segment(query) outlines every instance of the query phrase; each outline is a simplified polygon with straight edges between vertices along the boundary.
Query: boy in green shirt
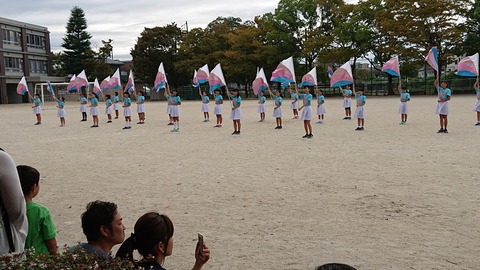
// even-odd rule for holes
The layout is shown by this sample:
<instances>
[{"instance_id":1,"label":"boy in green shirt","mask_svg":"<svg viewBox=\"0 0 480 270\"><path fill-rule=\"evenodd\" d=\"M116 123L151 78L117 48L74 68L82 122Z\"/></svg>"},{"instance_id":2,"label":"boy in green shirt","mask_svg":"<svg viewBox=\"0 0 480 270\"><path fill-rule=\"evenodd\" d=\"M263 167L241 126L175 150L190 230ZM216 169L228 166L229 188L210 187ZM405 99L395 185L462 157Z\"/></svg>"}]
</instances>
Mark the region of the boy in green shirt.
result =
<instances>
[{"instance_id":1,"label":"boy in green shirt","mask_svg":"<svg viewBox=\"0 0 480 270\"><path fill-rule=\"evenodd\" d=\"M35 196L39 194L39 185L40 173L35 168L24 165L18 165L17 169L19 176L23 193L25 198L26 204L28 224L28 232L25 244L25 249L34 247L35 253L42 254L53 254L57 252L56 231L55 225L49 211L45 206L38 204L32 201Z\"/></svg>"}]
</instances>

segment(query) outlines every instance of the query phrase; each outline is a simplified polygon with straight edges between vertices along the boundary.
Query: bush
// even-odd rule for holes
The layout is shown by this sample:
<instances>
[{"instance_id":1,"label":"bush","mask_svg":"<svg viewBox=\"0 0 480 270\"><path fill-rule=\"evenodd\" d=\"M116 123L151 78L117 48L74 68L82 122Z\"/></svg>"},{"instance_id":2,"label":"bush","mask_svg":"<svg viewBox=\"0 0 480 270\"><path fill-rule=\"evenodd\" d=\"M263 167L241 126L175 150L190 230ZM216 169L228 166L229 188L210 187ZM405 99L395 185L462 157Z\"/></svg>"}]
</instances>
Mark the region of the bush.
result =
<instances>
[{"instance_id":1,"label":"bush","mask_svg":"<svg viewBox=\"0 0 480 270\"><path fill-rule=\"evenodd\" d=\"M127 269L134 269L133 265L130 261L117 259L106 260L101 258L95 254L88 254L82 250L68 251L54 255L36 254L31 249L24 252L26 253L0 257L0 269L10 270L37 269L51 269L74 270L78 269L82 270L93 269L91 270L112 269L124 270Z\"/></svg>"}]
</instances>

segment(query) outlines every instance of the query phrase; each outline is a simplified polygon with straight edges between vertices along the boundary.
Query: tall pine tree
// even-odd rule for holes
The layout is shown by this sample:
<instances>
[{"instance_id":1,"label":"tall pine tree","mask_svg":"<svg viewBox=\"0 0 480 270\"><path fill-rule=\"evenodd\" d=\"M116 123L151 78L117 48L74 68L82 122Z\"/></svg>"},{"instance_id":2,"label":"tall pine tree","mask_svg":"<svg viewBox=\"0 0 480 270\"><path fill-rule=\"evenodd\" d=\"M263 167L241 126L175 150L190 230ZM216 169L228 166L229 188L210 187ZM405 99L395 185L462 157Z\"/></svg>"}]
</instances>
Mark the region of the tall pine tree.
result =
<instances>
[{"instance_id":1,"label":"tall pine tree","mask_svg":"<svg viewBox=\"0 0 480 270\"><path fill-rule=\"evenodd\" d=\"M91 45L90 39L92 36L86 31L87 27L84 11L80 7L76 6L72 10L66 28L67 32L63 40L62 47L65 48L61 56L63 73L68 74L76 74L82 71L86 62L91 61L93 57L91 51L90 45Z\"/></svg>"}]
</instances>

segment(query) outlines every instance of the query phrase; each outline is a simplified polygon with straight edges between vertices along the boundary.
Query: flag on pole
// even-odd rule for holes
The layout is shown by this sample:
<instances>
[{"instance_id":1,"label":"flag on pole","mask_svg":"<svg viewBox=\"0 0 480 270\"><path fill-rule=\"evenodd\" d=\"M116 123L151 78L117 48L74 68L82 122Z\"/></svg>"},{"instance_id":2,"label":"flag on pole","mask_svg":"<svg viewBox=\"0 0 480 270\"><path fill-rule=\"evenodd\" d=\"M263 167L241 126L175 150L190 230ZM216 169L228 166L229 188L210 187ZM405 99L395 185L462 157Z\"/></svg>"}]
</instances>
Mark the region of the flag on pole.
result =
<instances>
[{"instance_id":1,"label":"flag on pole","mask_svg":"<svg viewBox=\"0 0 480 270\"><path fill-rule=\"evenodd\" d=\"M121 88L121 83L119 70L117 67L117 69L113 75L111 77L109 81L109 88L113 90L117 90Z\"/></svg>"},{"instance_id":2,"label":"flag on pole","mask_svg":"<svg viewBox=\"0 0 480 270\"><path fill-rule=\"evenodd\" d=\"M129 75L128 80L124 89L124 92L126 92L128 91L131 95L134 91L135 93L135 87L133 73L131 69Z\"/></svg>"},{"instance_id":3,"label":"flag on pole","mask_svg":"<svg viewBox=\"0 0 480 270\"><path fill-rule=\"evenodd\" d=\"M268 85L267 81L263 68L260 68L257 73L256 77L252 84L253 91L255 95L258 95L259 93L268 89Z\"/></svg>"},{"instance_id":4,"label":"flag on pole","mask_svg":"<svg viewBox=\"0 0 480 270\"><path fill-rule=\"evenodd\" d=\"M432 47L428 53L425 59L425 60L434 70L438 72L438 51L436 47Z\"/></svg>"},{"instance_id":5,"label":"flag on pole","mask_svg":"<svg viewBox=\"0 0 480 270\"><path fill-rule=\"evenodd\" d=\"M479 75L479 53L476 53L476 54L463 58L458 64L457 68L457 72L454 73L459 76L472 77L478 77Z\"/></svg>"},{"instance_id":6,"label":"flag on pole","mask_svg":"<svg viewBox=\"0 0 480 270\"><path fill-rule=\"evenodd\" d=\"M29 92L28 90L28 86L27 85L25 76L23 76L17 86L17 92L19 95L23 95Z\"/></svg>"},{"instance_id":7,"label":"flag on pole","mask_svg":"<svg viewBox=\"0 0 480 270\"><path fill-rule=\"evenodd\" d=\"M70 80L70 81L67 87L67 91L71 93L77 91L76 80L76 75L74 74Z\"/></svg>"},{"instance_id":8,"label":"flag on pole","mask_svg":"<svg viewBox=\"0 0 480 270\"><path fill-rule=\"evenodd\" d=\"M163 62L161 62L158 68L157 74L154 83L154 89L158 90L157 91L157 93L160 89L164 89L165 88L167 83L168 83L165 70L164 67ZM133 75L132 76L133 78Z\"/></svg>"},{"instance_id":9,"label":"flag on pole","mask_svg":"<svg viewBox=\"0 0 480 270\"><path fill-rule=\"evenodd\" d=\"M198 83L198 79L197 77L198 73L195 69L194 72L194 74L192 80L192 86L195 87L195 88L200 86L199 81Z\"/></svg>"},{"instance_id":10,"label":"flag on pole","mask_svg":"<svg viewBox=\"0 0 480 270\"><path fill-rule=\"evenodd\" d=\"M77 90L81 89L83 87L88 87L88 81L87 77L85 73L85 70L82 70L82 72L76 76L76 86Z\"/></svg>"},{"instance_id":11,"label":"flag on pole","mask_svg":"<svg viewBox=\"0 0 480 270\"><path fill-rule=\"evenodd\" d=\"M101 91L105 91L109 89L110 88L109 86L110 76L106 77L100 84L100 87Z\"/></svg>"},{"instance_id":12,"label":"flag on pole","mask_svg":"<svg viewBox=\"0 0 480 270\"><path fill-rule=\"evenodd\" d=\"M271 81L275 82L286 83L296 83L295 76L293 60L293 57L289 57L281 62L273 72L272 74Z\"/></svg>"},{"instance_id":13,"label":"flag on pole","mask_svg":"<svg viewBox=\"0 0 480 270\"><path fill-rule=\"evenodd\" d=\"M314 87L317 86L317 74L316 67L313 68L313 69L302 77L302 80L300 84L300 87L306 86L310 86Z\"/></svg>"},{"instance_id":14,"label":"flag on pole","mask_svg":"<svg viewBox=\"0 0 480 270\"><path fill-rule=\"evenodd\" d=\"M53 87L52 86L50 82L51 81L46 81L47 83L48 89L54 99L56 98Z\"/></svg>"},{"instance_id":15,"label":"flag on pole","mask_svg":"<svg viewBox=\"0 0 480 270\"><path fill-rule=\"evenodd\" d=\"M208 79L208 80L210 87L209 91L211 93L215 90L223 86L226 86L226 82L222 71L220 63L215 66L215 67L210 73Z\"/></svg>"},{"instance_id":16,"label":"flag on pole","mask_svg":"<svg viewBox=\"0 0 480 270\"><path fill-rule=\"evenodd\" d=\"M354 83L353 75L352 74L350 62L348 61L334 72L332 75L330 83L331 87L339 87L352 84Z\"/></svg>"},{"instance_id":17,"label":"flag on pole","mask_svg":"<svg viewBox=\"0 0 480 270\"><path fill-rule=\"evenodd\" d=\"M93 90L92 92L96 94L99 92L103 91L102 90L99 83L97 78L95 78Z\"/></svg>"},{"instance_id":18,"label":"flag on pole","mask_svg":"<svg viewBox=\"0 0 480 270\"><path fill-rule=\"evenodd\" d=\"M400 77L400 73L399 60L398 56L395 56L385 63L382 68L382 71L389 74L390 75L396 77Z\"/></svg>"},{"instance_id":19,"label":"flag on pole","mask_svg":"<svg viewBox=\"0 0 480 270\"><path fill-rule=\"evenodd\" d=\"M328 66L327 71L328 77L331 78L334 72L331 66Z\"/></svg>"},{"instance_id":20,"label":"flag on pole","mask_svg":"<svg viewBox=\"0 0 480 270\"><path fill-rule=\"evenodd\" d=\"M205 65L198 69L197 74L197 80L199 84L203 84L209 82L209 76L210 74L209 69L207 64L205 64Z\"/></svg>"}]
</instances>

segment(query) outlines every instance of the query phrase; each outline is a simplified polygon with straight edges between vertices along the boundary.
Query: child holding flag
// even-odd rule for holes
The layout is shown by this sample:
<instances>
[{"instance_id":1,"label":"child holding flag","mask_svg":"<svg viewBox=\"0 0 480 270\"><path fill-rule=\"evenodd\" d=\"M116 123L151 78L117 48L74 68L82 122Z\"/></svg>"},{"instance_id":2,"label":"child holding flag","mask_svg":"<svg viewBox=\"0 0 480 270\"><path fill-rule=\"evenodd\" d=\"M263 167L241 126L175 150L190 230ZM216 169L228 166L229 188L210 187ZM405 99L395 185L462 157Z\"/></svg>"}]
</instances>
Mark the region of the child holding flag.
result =
<instances>
[{"instance_id":1,"label":"child holding flag","mask_svg":"<svg viewBox=\"0 0 480 270\"><path fill-rule=\"evenodd\" d=\"M324 116L324 115L326 112L324 105L325 101L325 98L322 90L318 90L316 94L317 96L317 109L318 121L315 123L319 124L323 124Z\"/></svg>"},{"instance_id":2,"label":"child holding flag","mask_svg":"<svg viewBox=\"0 0 480 270\"><path fill-rule=\"evenodd\" d=\"M282 99L281 93L279 89L277 89L274 98L274 106L273 117L275 117L277 126L276 125L275 129L282 129L282 111L281 107L283 102L283 97ZM270 94L272 95L271 91Z\"/></svg>"},{"instance_id":3,"label":"child holding flag","mask_svg":"<svg viewBox=\"0 0 480 270\"><path fill-rule=\"evenodd\" d=\"M57 102L57 106L56 107L58 108L57 115L60 119L60 127L64 127L65 125L65 118L66 114L64 106L65 104L65 100L63 96L59 96L61 97L58 99L54 96L54 100Z\"/></svg>"},{"instance_id":4,"label":"child holding flag","mask_svg":"<svg viewBox=\"0 0 480 270\"><path fill-rule=\"evenodd\" d=\"M305 93L300 95L299 94L299 98L303 100L303 105L299 108L300 112L303 109L301 116L301 120L305 121L304 122L304 127L306 134L302 137L305 138L313 138L311 122L312 116L312 111L311 104L313 97L310 93L310 86L305 85L304 88ZM297 93L298 96L298 89L295 89Z\"/></svg>"},{"instance_id":5,"label":"child holding flag","mask_svg":"<svg viewBox=\"0 0 480 270\"><path fill-rule=\"evenodd\" d=\"M401 81L398 85L398 89L400 93L400 104L398 110L398 114L401 114L401 120L400 125L404 125L407 124L408 105L407 102L410 101L410 95L408 92L406 87L404 85L402 88L401 83Z\"/></svg>"},{"instance_id":6,"label":"child holding flag","mask_svg":"<svg viewBox=\"0 0 480 270\"><path fill-rule=\"evenodd\" d=\"M123 104L125 121L126 122L124 127L122 128L125 129L131 129L131 101L130 94L128 91L123 93Z\"/></svg>"},{"instance_id":7,"label":"child holding flag","mask_svg":"<svg viewBox=\"0 0 480 270\"><path fill-rule=\"evenodd\" d=\"M173 125L173 118L171 114L172 104L173 96L166 87L164 91L164 96L166 97L167 101L167 105L166 114L170 115L169 116L169 123L166 125Z\"/></svg>"},{"instance_id":8,"label":"child holding flag","mask_svg":"<svg viewBox=\"0 0 480 270\"><path fill-rule=\"evenodd\" d=\"M170 111L174 127L171 132L179 132L179 122L180 110L179 105L181 105L181 99L178 95L178 91L175 89L173 89L171 95L169 89L167 86L166 90L168 91L169 96L171 96L171 109Z\"/></svg>"},{"instance_id":9,"label":"child holding flag","mask_svg":"<svg viewBox=\"0 0 480 270\"><path fill-rule=\"evenodd\" d=\"M363 89L359 89L357 94L354 87L353 88L353 95L355 96L356 102L356 109L354 114L354 118L356 118L358 124L356 129L354 130L360 131L364 130L364 123L365 113L364 106L366 103L366 97L364 93Z\"/></svg>"},{"instance_id":10,"label":"child holding flag","mask_svg":"<svg viewBox=\"0 0 480 270\"><path fill-rule=\"evenodd\" d=\"M113 98L113 109L115 112L115 119L118 119L119 117L120 103L118 102L120 102L118 94L118 92L115 92L115 94Z\"/></svg>"},{"instance_id":11,"label":"child holding flag","mask_svg":"<svg viewBox=\"0 0 480 270\"><path fill-rule=\"evenodd\" d=\"M202 101L202 105L201 110L202 111L204 116L204 121L202 122L209 122L209 107L208 105L210 101L208 96L206 92L206 91L201 92L200 87L199 88L199 93L201 97Z\"/></svg>"},{"instance_id":12,"label":"child holding flag","mask_svg":"<svg viewBox=\"0 0 480 270\"><path fill-rule=\"evenodd\" d=\"M231 134L234 135L240 135L241 125L242 113L240 108L242 100L239 94L239 90L237 88L233 89L233 95L231 95L227 86L227 95L231 96L233 108L232 106L231 111L230 119L233 120L234 130L235 131Z\"/></svg>"},{"instance_id":13,"label":"child holding flag","mask_svg":"<svg viewBox=\"0 0 480 270\"><path fill-rule=\"evenodd\" d=\"M438 78L436 78L435 82L434 80L434 85L438 92L438 99L435 113L439 115L440 123L440 130L436 133L448 133L447 127L448 123L448 117L449 111L448 106L448 102L451 98L451 91L448 87L447 89L448 84L446 80L441 81L440 86L439 86L438 82Z\"/></svg>"},{"instance_id":14,"label":"child holding flag","mask_svg":"<svg viewBox=\"0 0 480 270\"><path fill-rule=\"evenodd\" d=\"M257 112L260 113L260 118L259 122L263 122L265 119L265 114L266 108L265 106L266 98L263 91L259 91L258 96L258 108Z\"/></svg>"},{"instance_id":15,"label":"child holding flag","mask_svg":"<svg viewBox=\"0 0 480 270\"><path fill-rule=\"evenodd\" d=\"M90 104L91 102L90 109L90 115L92 115L93 121L93 125L91 126L92 128L97 127L98 127L98 116L99 112L98 107L98 98L97 94L92 92L90 95Z\"/></svg>"},{"instance_id":16,"label":"child holding flag","mask_svg":"<svg viewBox=\"0 0 480 270\"><path fill-rule=\"evenodd\" d=\"M111 95L107 94L105 104L106 104L106 108L105 112L107 115L108 120L107 123L112 123L112 111L113 113L112 106L113 108L112 104Z\"/></svg>"},{"instance_id":17,"label":"child holding flag","mask_svg":"<svg viewBox=\"0 0 480 270\"><path fill-rule=\"evenodd\" d=\"M144 124L145 118L145 99L144 95L142 91L138 91L136 97L137 108L137 112L139 117L139 122L136 123L138 124Z\"/></svg>"},{"instance_id":18,"label":"child holding flag","mask_svg":"<svg viewBox=\"0 0 480 270\"><path fill-rule=\"evenodd\" d=\"M294 119L298 119L298 101L299 97L297 91L293 90L290 90L291 102L291 109L293 110L294 118Z\"/></svg>"},{"instance_id":19,"label":"child holding flag","mask_svg":"<svg viewBox=\"0 0 480 270\"><path fill-rule=\"evenodd\" d=\"M218 89L215 89L214 94L215 104L214 113L216 116L216 125L213 127L222 127L223 118L222 115L222 110L223 98L220 92L220 88L216 88Z\"/></svg>"},{"instance_id":20,"label":"child holding flag","mask_svg":"<svg viewBox=\"0 0 480 270\"><path fill-rule=\"evenodd\" d=\"M342 93L343 98L344 96L343 105L343 106L345 110L345 117L342 119L346 120L350 120L351 118L351 101L352 93L351 86L347 84L346 89L339 88Z\"/></svg>"},{"instance_id":21,"label":"child holding flag","mask_svg":"<svg viewBox=\"0 0 480 270\"><path fill-rule=\"evenodd\" d=\"M36 116L37 122L33 125L40 125L42 120L41 117L41 109L40 105L41 103L40 96L38 93L34 95L33 103L34 105L32 106L33 110L33 112Z\"/></svg>"},{"instance_id":22,"label":"child holding flag","mask_svg":"<svg viewBox=\"0 0 480 270\"><path fill-rule=\"evenodd\" d=\"M81 94L80 102L81 104L80 109L81 114L82 112L82 120L80 121L87 121L87 101L86 94Z\"/></svg>"}]
</instances>

